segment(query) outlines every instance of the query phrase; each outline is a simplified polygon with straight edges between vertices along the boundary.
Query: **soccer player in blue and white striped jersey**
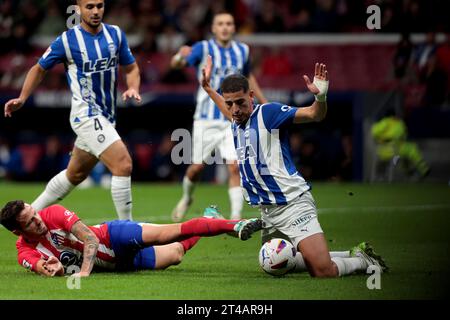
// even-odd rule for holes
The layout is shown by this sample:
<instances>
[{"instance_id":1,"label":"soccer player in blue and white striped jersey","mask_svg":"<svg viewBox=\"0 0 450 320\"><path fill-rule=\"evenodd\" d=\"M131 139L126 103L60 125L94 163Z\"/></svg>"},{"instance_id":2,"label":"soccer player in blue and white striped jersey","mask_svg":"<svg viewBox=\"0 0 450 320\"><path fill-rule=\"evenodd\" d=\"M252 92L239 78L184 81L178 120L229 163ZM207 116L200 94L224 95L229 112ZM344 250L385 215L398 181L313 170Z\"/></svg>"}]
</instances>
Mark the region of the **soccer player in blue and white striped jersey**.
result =
<instances>
[{"instance_id":1,"label":"soccer player in blue and white striped jersey","mask_svg":"<svg viewBox=\"0 0 450 320\"><path fill-rule=\"evenodd\" d=\"M133 97L138 102L142 101L139 92L140 81L139 68L129 48L125 34L119 27L102 23L104 11L104 0L76 0L80 11L81 23L60 35L50 46L37 63L28 73L19 98L8 101L5 106L5 116L10 116L22 106L42 80L48 70L58 63L64 63L68 82L72 95L70 123L77 136L68 167L49 181L45 190L32 204L36 210L40 210L64 198L73 188L84 180L100 159L112 173L111 190L113 201L120 219L132 219L131 179L132 161L127 149L115 128L116 114L118 74L119 64L125 70L128 89L122 94L123 101Z\"/></svg>"},{"instance_id":2,"label":"soccer player in blue and white striped jersey","mask_svg":"<svg viewBox=\"0 0 450 320\"><path fill-rule=\"evenodd\" d=\"M173 221L180 221L187 211L192 201L192 195L196 181L198 181L206 163L211 163L211 155L213 151L220 152L221 158L225 159L228 166L229 176L229 194L231 206L231 219L240 219L243 205L242 191L239 186L239 172L236 163L236 155L232 145L231 131L227 130L229 122L200 86L196 96L197 103L194 117L192 147L192 163L188 168L183 180L183 195L172 214ZM239 73L249 77L250 85L260 103L267 102L255 78L251 72L249 46L234 39L235 27L233 15L221 11L213 17L212 28L213 38L195 43L192 47L186 46L181 47L177 54L172 59L171 64L172 68L181 68L185 66L196 66L198 79L201 80L201 68L205 63L208 55L212 55L214 69L211 81L214 88L219 89L220 84L227 75Z\"/></svg>"},{"instance_id":3,"label":"soccer player in blue and white striped jersey","mask_svg":"<svg viewBox=\"0 0 450 320\"><path fill-rule=\"evenodd\" d=\"M212 68L212 61L210 56L202 72L201 85L226 117L232 121L232 128L243 190L246 199L249 204L260 208L264 224L263 239L278 231L287 236L297 249L297 269L308 270L313 277L332 277L350 274L356 271L365 271L371 265L376 265L382 271L386 266L380 257L374 253L372 248L364 243L352 251L329 252L326 240L318 220L316 207L309 186L294 166L290 152L288 129L289 125L320 121L325 117L327 110L326 96L329 83L325 64L316 64L313 83L306 75L303 76L309 91L315 94L316 100L309 107L297 108L275 102L255 105L253 100L254 94L250 89L248 80L243 75L232 75L225 78L220 86L223 97L210 84Z\"/></svg>"}]
</instances>

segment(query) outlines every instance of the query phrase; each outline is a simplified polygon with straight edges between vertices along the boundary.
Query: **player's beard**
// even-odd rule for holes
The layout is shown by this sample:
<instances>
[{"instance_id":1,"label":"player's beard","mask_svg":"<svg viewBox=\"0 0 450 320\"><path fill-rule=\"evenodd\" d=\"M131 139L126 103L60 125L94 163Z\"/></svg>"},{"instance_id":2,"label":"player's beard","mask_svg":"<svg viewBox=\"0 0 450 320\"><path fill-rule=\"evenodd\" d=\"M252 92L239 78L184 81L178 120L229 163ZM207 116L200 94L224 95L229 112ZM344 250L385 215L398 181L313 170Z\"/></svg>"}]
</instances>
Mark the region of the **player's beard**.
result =
<instances>
[{"instance_id":1,"label":"player's beard","mask_svg":"<svg viewBox=\"0 0 450 320\"><path fill-rule=\"evenodd\" d=\"M240 125L241 124L245 122L244 119L244 115L240 114L238 115L233 115L232 117L235 122Z\"/></svg>"},{"instance_id":2,"label":"player's beard","mask_svg":"<svg viewBox=\"0 0 450 320\"><path fill-rule=\"evenodd\" d=\"M98 23L94 23L92 18L89 20L83 19L83 22L91 28L95 30L96 29L100 26L102 22L102 18L100 17L99 16Z\"/></svg>"}]
</instances>

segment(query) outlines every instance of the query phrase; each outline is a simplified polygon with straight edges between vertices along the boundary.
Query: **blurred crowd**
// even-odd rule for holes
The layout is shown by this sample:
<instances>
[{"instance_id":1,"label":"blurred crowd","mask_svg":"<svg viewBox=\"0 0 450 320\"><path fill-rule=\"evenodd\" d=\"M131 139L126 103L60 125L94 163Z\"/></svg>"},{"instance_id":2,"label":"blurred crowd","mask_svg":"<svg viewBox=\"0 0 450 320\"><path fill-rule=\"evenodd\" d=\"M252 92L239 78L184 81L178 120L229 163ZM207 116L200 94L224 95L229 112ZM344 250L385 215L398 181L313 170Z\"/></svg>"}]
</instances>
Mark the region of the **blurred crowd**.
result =
<instances>
[{"instance_id":1,"label":"blurred crowd","mask_svg":"<svg viewBox=\"0 0 450 320\"><path fill-rule=\"evenodd\" d=\"M406 99L405 106L405 110L424 106L431 107L450 106L450 32L446 36L444 43L437 43L436 38L436 34L434 31L426 32L426 37L424 41L416 44L412 44L409 33L404 33L397 47L393 60L393 73L394 77L398 83L399 88L403 91Z\"/></svg>"},{"instance_id":2,"label":"blurred crowd","mask_svg":"<svg viewBox=\"0 0 450 320\"><path fill-rule=\"evenodd\" d=\"M225 11L231 12L235 18L237 33L242 35L262 33L301 33L376 32L387 33L391 32L407 34L414 32L450 32L450 23L447 14L450 10L450 2L441 0L301 0L161 0L133 1L129 0L106 0L105 22L118 25L126 32L131 47L141 69L142 86L147 89L156 84L190 84L195 77L193 70L170 70L169 59L183 44L191 45L195 42L209 37L211 19L215 13ZM76 1L58 0L18 0L0 0L0 7L0 85L0 89L19 90L28 69L34 64L50 42L66 28L66 21L73 12L68 10L68 6ZM438 49L435 41L434 49L430 51L428 45L415 48L405 35L394 58L395 79L403 78L412 63L420 70L419 81L428 84L429 90L439 90L433 84L442 76L432 70L443 70L440 66L444 64L444 71L448 71L448 49ZM304 71L298 62L299 58L278 46L266 47L252 47L252 62L257 79L276 77L287 77L282 86L293 82L289 77ZM57 72L50 73L43 84L47 90L60 90L65 88L65 75L60 65ZM366 11L367 7L374 4L381 8L381 30L369 30L365 24L369 15ZM351 89L362 89L352 75L341 81ZM433 55L438 59L435 65L427 63ZM331 58L336 54L332 52L324 52L324 58ZM354 60L354 57L339 56L338 59ZM352 67L371 70L369 66L356 66ZM434 92L428 92L427 96L434 96ZM359 59L359 63L370 64ZM381 70L381 65L375 68Z\"/></svg>"},{"instance_id":3,"label":"blurred crowd","mask_svg":"<svg viewBox=\"0 0 450 320\"><path fill-rule=\"evenodd\" d=\"M139 35L141 40L140 49L146 52L172 52L185 43L190 44L203 38L209 33L211 18L215 13L223 11L231 12L235 17L238 34L269 33L330 32L370 32L366 26L367 15L366 8L374 3L381 8L381 29L377 32L424 32L428 30L447 31L449 26L448 17L450 6L449 1L439 0L405 0L401 1L387 0L237 0L230 1L220 0L150 0L142 1L120 0L108 0L106 4L105 22L119 25L126 33ZM70 14L66 12L71 1L63 0L18 0L1 0L0 5L0 41L11 44L0 46L2 51L14 50L18 52L31 51L30 40L31 36L54 36L60 34L66 27L66 20Z\"/></svg>"},{"instance_id":4,"label":"blurred crowd","mask_svg":"<svg viewBox=\"0 0 450 320\"><path fill-rule=\"evenodd\" d=\"M331 136L318 133L319 132L297 132L291 132L290 139L291 152L293 160L297 168L303 177L308 181L324 180L339 181L351 181L353 177L352 166L352 155L353 149L352 136L349 134L335 134Z\"/></svg>"}]
</instances>

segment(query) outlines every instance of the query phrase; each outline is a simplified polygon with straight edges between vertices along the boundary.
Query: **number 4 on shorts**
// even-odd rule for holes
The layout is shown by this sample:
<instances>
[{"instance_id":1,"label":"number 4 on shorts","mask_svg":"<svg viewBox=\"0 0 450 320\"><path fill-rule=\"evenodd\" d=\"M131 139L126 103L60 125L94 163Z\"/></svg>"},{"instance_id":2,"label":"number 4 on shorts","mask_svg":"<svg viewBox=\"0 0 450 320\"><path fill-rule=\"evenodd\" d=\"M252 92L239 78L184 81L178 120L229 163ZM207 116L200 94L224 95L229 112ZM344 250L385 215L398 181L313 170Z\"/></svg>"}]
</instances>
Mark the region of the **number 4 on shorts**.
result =
<instances>
[{"instance_id":1,"label":"number 4 on shorts","mask_svg":"<svg viewBox=\"0 0 450 320\"><path fill-rule=\"evenodd\" d=\"M96 131L99 130L103 130L103 128L99 120L97 119L99 118L95 118L94 121L94 127Z\"/></svg>"}]
</instances>

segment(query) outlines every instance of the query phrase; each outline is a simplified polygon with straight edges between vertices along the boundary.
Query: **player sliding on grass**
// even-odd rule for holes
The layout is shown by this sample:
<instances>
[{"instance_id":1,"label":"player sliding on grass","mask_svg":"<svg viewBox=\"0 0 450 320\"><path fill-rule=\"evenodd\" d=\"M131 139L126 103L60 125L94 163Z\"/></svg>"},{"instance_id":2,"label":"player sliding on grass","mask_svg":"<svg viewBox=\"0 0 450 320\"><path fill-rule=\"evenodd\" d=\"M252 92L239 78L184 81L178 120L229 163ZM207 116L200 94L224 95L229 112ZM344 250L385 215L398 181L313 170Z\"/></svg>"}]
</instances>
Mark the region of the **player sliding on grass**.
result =
<instances>
[{"instance_id":1,"label":"player sliding on grass","mask_svg":"<svg viewBox=\"0 0 450 320\"><path fill-rule=\"evenodd\" d=\"M232 121L232 128L243 190L246 201L251 205L260 208L265 226L263 230L263 241L269 240L277 230L287 236L301 254L297 254L297 269L308 270L311 275L317 277L334 277L350 274L356 271L365 271L369 265L377 265L383 271L386 267L381 257L377 256L369 245L363 243L350 251L338 252L329 252L325 238L317 217L315 202L310 192L310 186L297 171L292 161L289 146L288 127L293 124L321 121L325 117L327 110L326 96L329 83L325 64L316 64L313 83L307 76L303 76L309 91L315 95L315 101L310 107L298 108L276 103L268 103L255 106L253 101L254 93L249 88L249 82L245 77L239 74L230 75L224 79L221 85L222 97L210 85L212 58L208 57L206 65L202 70L203 75L201 85L226 117Z\"/></svg>"},{"instance_id":2,"label":"player sliding on grass","mask_svg":"<svg viewBox=\"0 0 450 320\"><path fill-rule=\"evenodd\" d=\"M211 210L205 210L204 217L190 220L183 223L160 225L120 220L111 221L95 226L87 226L79 219L75 213L59 205L53 205L38 212L30 205L20 200L8 202L0 212L0 223L7 229L20 237L16 243L19 264L28 269L45 276L63 276L69 266L79 266L81 271L75 275L82 277L89 276L94 267L119 271L126 271L150 269L163 269L180 263L186 251L193 247L201 237L208 237L230 232L242 240L247 240L255 232L262 228L262 219L234 220L217 219L217 216L211 215Z\"/></svg>"}]
</instances>

